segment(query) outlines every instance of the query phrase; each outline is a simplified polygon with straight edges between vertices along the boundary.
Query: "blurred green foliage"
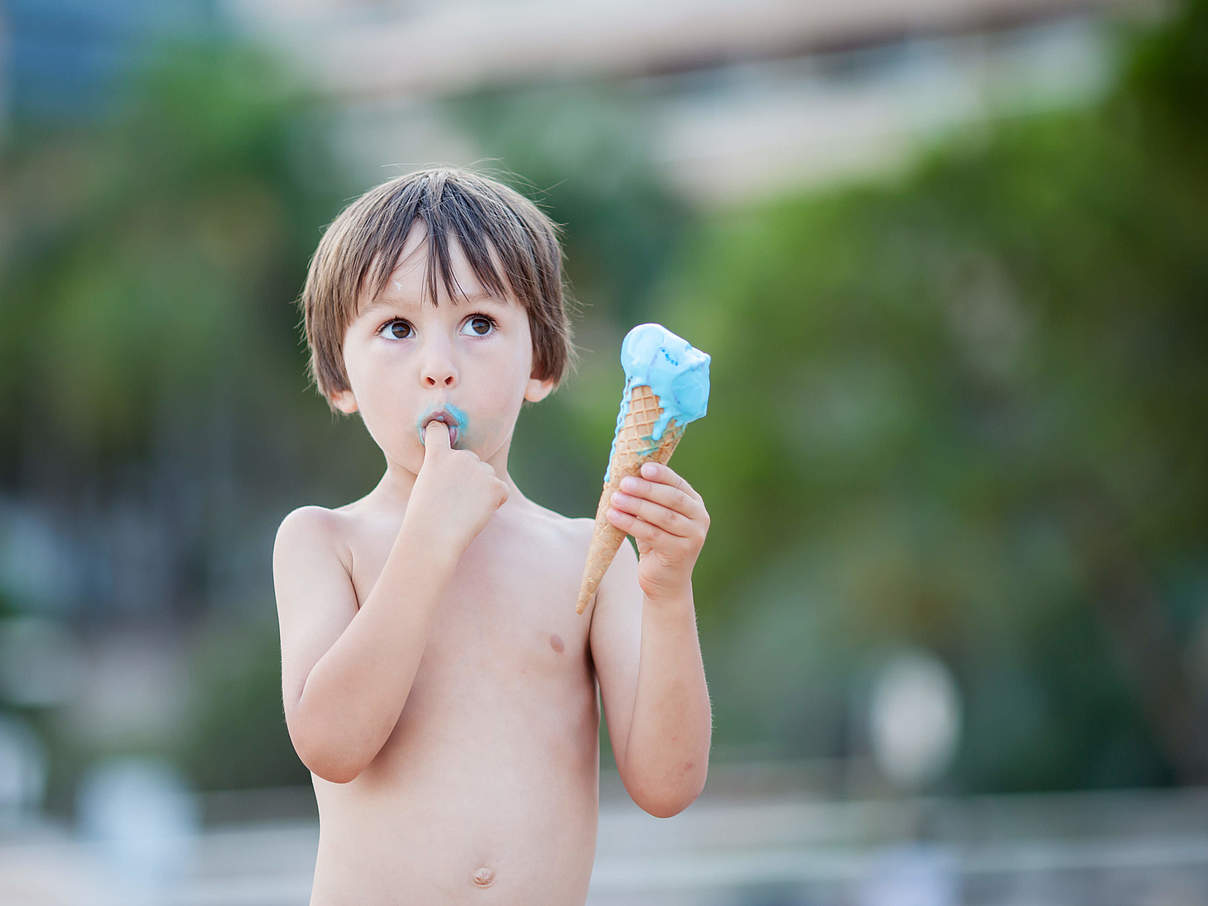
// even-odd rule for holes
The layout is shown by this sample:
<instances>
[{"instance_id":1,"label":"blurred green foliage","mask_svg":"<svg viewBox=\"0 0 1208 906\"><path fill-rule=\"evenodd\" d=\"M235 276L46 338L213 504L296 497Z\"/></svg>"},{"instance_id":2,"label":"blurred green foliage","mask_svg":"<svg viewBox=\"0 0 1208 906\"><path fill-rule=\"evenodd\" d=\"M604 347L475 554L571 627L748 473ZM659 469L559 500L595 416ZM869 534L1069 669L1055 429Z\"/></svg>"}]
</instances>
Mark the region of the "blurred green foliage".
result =
<instances>
[{"instance_id":1,"label":"blurred green foliage","mask_svg":"<svg viewBox=\"0 0 1208 906\"><path fill-rule=\"evenodd\" d=\"M351 192L310 104L273 59L250 47L204 43L164 46L133 76L119 113L108 119L52 128L18 122L0 158L0 295L0 394L17 403L0 409L0 482L55 514L62 530L75 534L84 593L102 600L80 602L80 619L194 617L236 599L249 574L262 575L271 547L271 532L304 482L328 504L352 492L377 459L348 424L338 424L305 386L305 349L294 299L323 226ZM123 595L106 584L107 566L135 558L140 547L159 562ZM149 536L128 541L121 518ZM172 578L161 587L151 580L161 570Z\"/></svg>"},{"instance_id":2,"label":"blurred green foliage","mask_svg":"<svg viewBox=\"0 0 1208 906\"><path fill-rule=\"evenodd\" d=\"M1204 46L1204 3L1146 42L1114 96L1099 109L1005 121L944 143L901 180L849 187L734 211L705 226L674 268L665 293L666 319L714 356L710 413L676 457L709 503L715 523L696 575L720 739L774 738L785 753L845 754L858 731L834 707L868 664L896 645L915 644L942 655L964 691L966 730L955 782L966 791L1058 788L1207 779L1208 753L1201 715L1208 688L1191 671L1208 595L1208 434L1202 429L1208 411L1208 160L1182 123L1208 121L1208 90L1202 65L1177 56Z\"/></svg>"},{"instance_id":3,"label":"blurred green foliage","mask_svg":"<svg viewBox=\"0 0 1208 906\"><path fill-rule=\"evenodd\" d=\"M583 367L552 399L523 411L510 460L517 483L540 502L573 516L592 514L623 383L615 352L632 323L656 319L713 355L711 410L676 453L675 467L703 494L714 521L695 581L719 746L752 745L787 757L864 755L867 681L887 653L904 644L926 647L952 668L964 698L964 732L952 788L985 791L1205 781L1208 747L1201 724L1208 674L1196 664L1208 636L1205 301L1208 296L1208 160L1204 160L1206 3L1193 3L1174 21L1136 40L1116 93L1093 110L987 123L936 148L906 175L695 216L676 204L657 182L637 108L615 92L576 84L454 98L447 112L492 153L502 174L566 225L570 280L587 307L579 327ZM67 130L17 129L0 159L0 392L20 404L0 409L0 488L23 504L53 510L99 562L120 556L113 512L130 507L155 536L175 582L135 616L189 620L196 643L181 737L157 743L207 789L306 781L284 732L269 569L273 529L287 510L304 503L339 505L364 493L380 475L381 456L356 420L338 421L306 387L294 299L323 226L358 191L325 146L323 116L270 60L246 48L173 46L141 79L119 118ZM98 631L130 602L105 598L75 614ZM64 737L58 765L81 762L80 744Z\"/></svg>"},{"instance_id":4,"label":"blurred green foliage","mask_svg":"<svg viewBox=\"0 0 1208 906\"><path fill-rule=\"evenodd\" d=\"M249 402L269 389L284 395L294 363L276 336L294 321L286 303L320 216L313 192L298 190L299 164L291 155L298 142L296 111L273 85L269 63L248 51L174 47L163 51L172 64L157 64L138 83L140 90L117 118L66 132L17 131L4 156L5 242L2 277L5 297L0 393L24 404L5 408L0 426L9 437L46 430L56 445L91 462L146 453L158 404L207 413L201 399L222 387L232 398L223 402ZM5 444L5 467L13 469L14 444ZM276 375L276 385L263 389L264 377Z\"/></svg>"},{"instance_id":5,"label":"blurred green foliage","mask_svg":"<svg viewBox=\"0 0 1208 906\"><path fill-rule=\"evenodd\" d=\"M293 750L283 712L280 693L281 673L278 628L273 614L260 611L255 619L225 617L206 627L195 644L190 673L190 697L183 710L189 715L184 731L173 741L171 756L201 789L239 789L310 783L310 775Z\"/></svg>"}]
</instances>

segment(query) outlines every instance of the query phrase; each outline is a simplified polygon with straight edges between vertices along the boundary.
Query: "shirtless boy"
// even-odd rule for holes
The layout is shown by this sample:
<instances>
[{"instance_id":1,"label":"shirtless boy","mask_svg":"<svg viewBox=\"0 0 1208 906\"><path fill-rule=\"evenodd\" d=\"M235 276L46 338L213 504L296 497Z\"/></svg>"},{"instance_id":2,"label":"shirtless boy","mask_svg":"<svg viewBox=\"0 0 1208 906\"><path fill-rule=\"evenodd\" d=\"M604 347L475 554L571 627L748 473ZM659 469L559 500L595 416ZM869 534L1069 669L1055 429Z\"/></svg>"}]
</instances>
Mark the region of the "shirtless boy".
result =
<instances>
[{"instance_id":1,"label":"shirtless boy","mask_svg":"<svg viewBox=\"0 0 1208 906\"><path fill-rule=\"evenodd\" d=\"M693 802L706 782L712 716L696 628L691 575L710 523L701 497L673 469L657 465L614 505L613 523L634 537L641 559L624 543L588 611L578 615L574 604L594 520L566 518L526 498L507 473L510 442L522 403L544 400L565 376L573 357L555 226L525 197L494 181L460 169L438 167L391 180L351 203L327 229L312 260L301 299L313 382L335 411L358 415L386 459L383 477L364 497L334 510L308 505L286 515L277 533L273 566L280 629L284 710L291 742L312 776L321 821L311 906L394 906L398 904L583 904L593 864L598 820L598 685L620 775L634 802L654 816L673 816Z\"/></svg>"}]
</instances>

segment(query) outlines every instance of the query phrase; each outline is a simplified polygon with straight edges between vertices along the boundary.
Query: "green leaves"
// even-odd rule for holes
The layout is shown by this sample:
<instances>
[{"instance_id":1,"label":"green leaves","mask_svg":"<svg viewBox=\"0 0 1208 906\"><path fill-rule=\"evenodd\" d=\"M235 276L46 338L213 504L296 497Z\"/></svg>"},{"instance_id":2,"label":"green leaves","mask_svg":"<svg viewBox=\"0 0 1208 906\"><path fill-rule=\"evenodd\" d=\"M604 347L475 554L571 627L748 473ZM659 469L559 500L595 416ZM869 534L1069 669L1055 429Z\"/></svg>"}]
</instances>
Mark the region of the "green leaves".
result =
<instances>
[{"instance_id":1,"label":"green leaves","mask_svg":"<svg viewBox=\"0 0 1208 906\"><path fill-rule=\"evenodd\" d=\"M711 536L696 571L702 624L720 639L737 631L765 675L793 677L819 649L845 653L851 665L880 644L917 644L942 653L957 667L971 712L995 714L990 722L975 721L958 772L969 789L1080 785L1081 758L1147 724L1151 737L1093 775L1096 783L1147 782L1173 763L1188 777L1200 742L1160 730L1171 719L1151 693L1146 663L1184 658L1172 644L1170 603L1147 587L1181 562L1203 562L1208 523L1207 368L1208 204L1204 204L1208 161L1171 142L1142 141L1109 107L1019 120L997 125L978 147L937 148L901 183L837 190L724 213L691 238L666 288L662 318L715 357L710 413L677 452L676 467L695 482L714 515ZM814 755L809 733L781 719L795 699L802 722L814 712L798 682L768 683L768 700L717 698L722 742L729 714L759 707L785 750ZM826 635L794 652L751 633L771 611ZM1009 708L979 664L1043 678L1030 693L1031 709ZM1060 747L1034 728L1088 707L1097 716L1074 725ZM1100 608L1102 588L1119 586L1110 563L1124 559L1140 579ZM1177 665L1160 680L1188 701L1208 698ZM792 570L771 590L754 579L785 560L795 564L799 598L794 606ZM858 681L842 657L828 662L840 686ZM1060 669L1068 651L1083 651L1082 669ZM741 679L711 673L713 689ZM1202 601L1193 623L1208 627Z\"/></svg>"}]
</instances>

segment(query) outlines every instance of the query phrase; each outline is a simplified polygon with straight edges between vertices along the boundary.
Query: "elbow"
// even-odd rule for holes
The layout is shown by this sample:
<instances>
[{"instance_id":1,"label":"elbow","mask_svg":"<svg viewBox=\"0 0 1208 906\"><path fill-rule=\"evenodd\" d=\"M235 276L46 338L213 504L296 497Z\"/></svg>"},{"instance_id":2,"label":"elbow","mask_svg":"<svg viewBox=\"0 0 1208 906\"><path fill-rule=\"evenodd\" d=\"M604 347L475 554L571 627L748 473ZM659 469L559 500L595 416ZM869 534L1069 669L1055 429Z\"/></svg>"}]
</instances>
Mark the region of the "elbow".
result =
<instances>
[{"instance_id":1,"label":"elbow","mask_svg":"<svg viewBox=\"0 0 1208 906\"><path fill-rule=\"evenodd\" d=\"M673 793L665 792L658 795L635 797L636 804L653 817L662 818L671 818L681 813L699 797L700 790L686 792L678 791Z\"/></svg>"},{"instance_id":2,"label":"elbow","mask_svg":"<svg viewBox=\"0 0 1208 906\"><path fill-rule=\"evenodd\" d=\"M357 778L365 765L350 757L348 752L333 751L331 745L323 745L309 737L291 732L291 739L296 753L303 764L311 773L331 783L344 784Z\"/></svg>"},{"instance_id":3,"label":"elbow","mask_svg":"<svg viewBox=\"0 0 1208 906\"><path fill-rule=\"evenodd\" d=\"M663 819L673 817L686 809L690 802L686 802L681 804L669 801L665 802L660 801L647 804L639 803L643 810L654 817Z\"/></svg>"},{"instance_id":4,"label":"elbow","mask_svg":"<svg viewBox=\"0 0 1208 906\"><path fill-rule=\"evenodd\" d=\"M703 792L707 775L707 769L697 772L686 770L675 783L668 783L655 788L635 790L631 795L635 803L650 815L659 818L669 818L679 814L689 807Z\"/></svg>"},{"instance_id":5,"label":"elbow","mask_svg":"<svg viewBox=\"0 0 1208 906\"><path fill-rule=\"evenodd\" d=\"M361 768L348 763L330 762L308 762L303 761L311 772L322 779L335 784L343 784L351 782L360 774Z\"/></svg>"}]
</instances>

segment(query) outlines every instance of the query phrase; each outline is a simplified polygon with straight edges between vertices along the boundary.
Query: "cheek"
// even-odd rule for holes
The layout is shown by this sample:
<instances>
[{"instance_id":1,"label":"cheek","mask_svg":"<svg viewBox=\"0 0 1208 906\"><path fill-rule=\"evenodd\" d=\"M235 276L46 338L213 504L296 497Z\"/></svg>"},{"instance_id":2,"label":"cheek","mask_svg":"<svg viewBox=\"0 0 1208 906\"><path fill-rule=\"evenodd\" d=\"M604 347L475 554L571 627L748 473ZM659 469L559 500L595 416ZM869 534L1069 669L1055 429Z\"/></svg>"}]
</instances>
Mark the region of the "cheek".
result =
<instances>
[{"instance_id":1,"label":"cheek","mask_svg":"<svg viewBox=\"0 0 1208 906\"><path fill-rule=\"evenodd\" d=\"M472 394L474 398L474 409L467 417L465 436L466 444L473 446L484 446L498 444L513 430L517 413L521 407L528 374L522 375L522 367L513 361L505 361L497 364L491 372L491 380L480 383L479 392Z\"/></svg>"},{"instance_id":2,"label":"cheek","mask_svg":"<svg viewBox=\"0 0 1208 906\"><path fill-rule=\"evenodd\" d=\"M458 445L463 447L482 448L498 442L501 430L506 433L509 406L507 398L505 381L494 380L481 382L477 388L465 387L462 399L469 405L457 412L462 421L461 438Z\"/></svg>"},{"instance_id":3,"label":"cheek","mask_svg":"<svg viewBox=\"0 0 1208 906\"><path fill-rule=\"evenodd\" d=\"M396 390L397 382L383 362L373 360L372 355L362 354L350 363L346 363L349 379L356 397L361 418L370 434L380 446L397 445L403 438L403 434L412 429L408 423L406 407Z\"/></svg>"},{"instance_id":4,"label":"cheek","mask_svg":"<svg viewBox=\"0 0 1208 906\"><path fill-rule=\"evenodd\" d=\"M497 443L510 430L510 420L500 408L485 408L468 417L464 432L458 446L477 448Z\"/></svg>"}]
</instances>

